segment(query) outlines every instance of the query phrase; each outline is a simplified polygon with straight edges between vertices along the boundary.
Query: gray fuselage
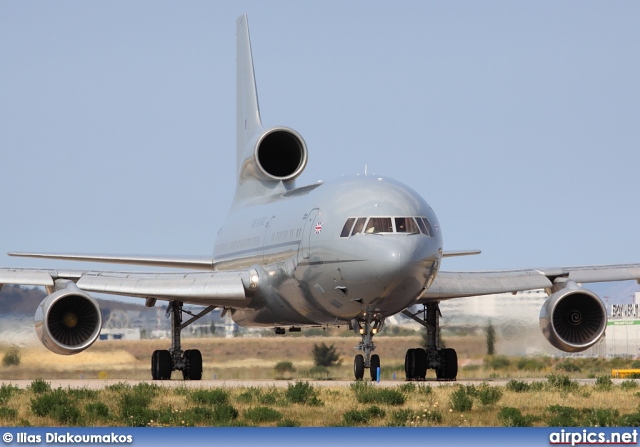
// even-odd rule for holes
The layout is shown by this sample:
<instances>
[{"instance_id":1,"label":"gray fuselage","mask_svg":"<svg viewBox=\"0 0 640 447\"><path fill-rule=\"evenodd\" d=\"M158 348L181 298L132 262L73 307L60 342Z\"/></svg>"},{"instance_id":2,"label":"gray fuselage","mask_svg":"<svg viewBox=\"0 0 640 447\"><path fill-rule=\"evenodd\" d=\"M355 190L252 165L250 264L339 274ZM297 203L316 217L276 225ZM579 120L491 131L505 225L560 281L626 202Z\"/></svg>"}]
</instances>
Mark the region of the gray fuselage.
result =
<instances>
[{"instance_id":1,"label":"gray fuselage","mask_svg":"<svg viewBox=\"0 0 640 447\"><path fill-rule=\"evenodd\" d=\"M255 268L260 275L260 286L248 308L235 310L232 317L238 324L271 326L338 324L373 313L382 318L398 313L412 304L436 276L442 253L442 239L438 221L432 209L415 191L396 181L378 176L353 176L330 182L314 184L263 197L233 208L217 237L214 252L217 269ZM356 231L357 218L367 218L366 224L372 226Z\"/></svg>"}]
</instances>

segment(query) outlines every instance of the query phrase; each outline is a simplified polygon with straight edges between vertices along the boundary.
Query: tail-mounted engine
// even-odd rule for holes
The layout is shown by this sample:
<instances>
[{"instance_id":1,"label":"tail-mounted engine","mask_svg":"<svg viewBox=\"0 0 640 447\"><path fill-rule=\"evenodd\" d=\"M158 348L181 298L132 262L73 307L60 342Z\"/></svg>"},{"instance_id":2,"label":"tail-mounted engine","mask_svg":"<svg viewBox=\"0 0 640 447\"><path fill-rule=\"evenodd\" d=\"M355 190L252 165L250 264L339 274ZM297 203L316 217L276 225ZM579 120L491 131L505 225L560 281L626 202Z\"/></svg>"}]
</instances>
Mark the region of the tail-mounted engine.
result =
<instances>
[{"instance_id":1,"label":"tail-mounted engine","mask_svg":"<svg viewBox=\"0 0 640 447\"><path fill-rule=\"evenodd\" d=\"M292 181L300 175L306 166L307 162L307 147L302 137L294 130L284 127L274 127L262 132L251 145L252 153L245 160L241 169L240 181L244 181L250 178L256 178L267 181L286 182Z\"/></svg>"},{"instance_id":2,"label":"tail-mounted engine","mask_svg":"<svg viewBox=\"0 0 640 447\"><path fill-rule=\"evenodd\" d=\"M554 347L566 352L581 352L594 345L604 334L607 322L607 314L603 303L595 293L580 287L573 280L557 283L554 287L555 292L549 297L542 307L540 315L540 326L545 337Z\"/></svg>"},{"instance_id":3,"label":"tail-mounted engine","mask_svg":"<svg viewBox=\"0 0 640 447\"><path fill-rule=\"evenodd\" d=\"M93 344L100 334L102 321L99 307L96 301L88 294L77 287L75 283L70 282L57 283L61 288L45 298L36 311L35 320L35 327L38 337L45 347L57 354L65 355L78 354Z\"/></svg>"}]
</instances>

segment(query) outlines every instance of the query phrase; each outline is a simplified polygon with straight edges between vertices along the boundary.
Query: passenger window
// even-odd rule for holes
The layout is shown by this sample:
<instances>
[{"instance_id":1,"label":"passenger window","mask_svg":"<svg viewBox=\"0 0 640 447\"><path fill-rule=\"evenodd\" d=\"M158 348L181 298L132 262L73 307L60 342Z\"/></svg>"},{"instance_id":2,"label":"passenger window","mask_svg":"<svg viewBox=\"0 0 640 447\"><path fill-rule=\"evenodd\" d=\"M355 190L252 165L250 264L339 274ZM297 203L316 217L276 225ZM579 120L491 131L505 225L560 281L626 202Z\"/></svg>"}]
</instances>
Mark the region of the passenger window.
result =
<instances>
[{"instance_id":1,"label":"passenger window","mask_svg":"<svg viewBox=\"0 0 640 447\"><path fill-rule=\"evenodd\" d=\"M396 232L401 233L409 233L413 234L421 232L412 217L398 217L394 219L395 221Z\"/></svg>"},{"instance_id":2,"label":"passenger window","mask_svg":"<svg viewBox=\"0 0 640 447\"><path fill-rule=\"evenodd\" d=\"M352 235L354 235L362 232L367 218L363 217L364 218L358 218L351 234Z\"/></svg>"},{"instance_id":3,"label":"passenger window","mask_svg":"<svg viewBox=\"0 0 640 447\"><path fill-rule=\"evenodd\" d=\"M385 217L379 218L371 217L368 222L365 233L369 234L373 234L393 232L391 218Z\"/></svg>"},{"instance_id":4,"label":"passenger window","mask_svg":"<svg viewBox=\"0 0 640 447\"><path fill-rule=\"evenodd\" d=\"M351 230L356 219L354 218L348 218L342 230L340 237L347 237L351 234Z\"/></svg>"}]
</instances>

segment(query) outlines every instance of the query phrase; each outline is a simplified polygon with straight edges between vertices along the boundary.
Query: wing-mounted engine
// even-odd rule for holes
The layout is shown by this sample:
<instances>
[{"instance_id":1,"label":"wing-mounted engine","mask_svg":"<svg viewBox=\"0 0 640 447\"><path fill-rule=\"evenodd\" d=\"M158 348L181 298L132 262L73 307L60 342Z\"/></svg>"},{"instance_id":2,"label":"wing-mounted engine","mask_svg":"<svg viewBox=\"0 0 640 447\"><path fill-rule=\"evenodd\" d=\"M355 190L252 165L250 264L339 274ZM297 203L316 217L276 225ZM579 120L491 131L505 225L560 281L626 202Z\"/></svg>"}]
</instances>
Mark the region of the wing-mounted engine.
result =
<instances>
[{"instance_id":1,"label":"wing-mounted engine","mask_svg":"<svg viewBox=\"0 0 640 447\"><path fill-rule=\"evenodd\" d=\"M564 280L554 284L554 293L545 301L540 314L540 326L545 337L554 347L566 352L581 352L594 345L604 334L607 322L607 316L605 306L595 293L580 287L574 281Z\"/></svg>"},{"instance_id":2,"label":"wing-mounted engine","mask_svg":"<svg viewBox=\"0 0 640 447\"><path fill-rule=\"evenodd\" d=\"M250 146L249 156L244 160L240 175L240 184L252 179L257 179L265 182L291 182L301 174L307 163L307 150L305 142L299 134L293 130L285 127L277 127L268 129L257 136Z\"/></svg>"},{"instance_id":3,"label":"wing-mounted engine","mask_svg":"<svg viewBox=\"0 0 640 447\"><path fill-rule=\"evenodd\" d=\"M101 313L97 302L88 294L80 289L71 281L55 283L61 288L45 298L36 311L35 320L35 327L38 337L45 347L55 353L63 355L77 354L91 346L99 336L102 323Z\"/></svg>"}]
</instances>

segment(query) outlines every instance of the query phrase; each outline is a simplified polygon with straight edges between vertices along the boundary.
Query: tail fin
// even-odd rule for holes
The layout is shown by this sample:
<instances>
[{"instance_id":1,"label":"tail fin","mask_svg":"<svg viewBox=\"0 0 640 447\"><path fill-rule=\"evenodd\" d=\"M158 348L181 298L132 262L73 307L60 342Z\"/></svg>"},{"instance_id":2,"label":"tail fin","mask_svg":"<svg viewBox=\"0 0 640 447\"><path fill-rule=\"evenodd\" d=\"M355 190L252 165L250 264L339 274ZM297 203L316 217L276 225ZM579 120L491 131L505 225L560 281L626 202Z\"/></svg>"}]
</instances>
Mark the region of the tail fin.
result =
<instances>
[{"instance_id":1,"label":"tail fin","mask_svg":"<svg viewBox=\"0 0 640 447\"><path fill-rule=\"evenodd\" d=\"M250 141L259 133L263 132L259 108L252 56L251 45L248 26L248 20L246 14L241 16L237 20L237 112L237 173L239 176L245 157L245 152Z\"/></svg>"},{"instance_id":2,"label":"tail fin","mask_svg":"<svg viewBox=\"0 0 640 447\"><path fill-rule=\"evenodd\" d=\"M258 197L286 191L295 187L295 180L303 171L307 162L307 151L305 142L295 130L280 126L264 129L261 122L253 64L247 17L243 15L237 19L237 180L236 191L232 206L240 206L248 200L252 200Z\"/></svg>"}]
</instances>

